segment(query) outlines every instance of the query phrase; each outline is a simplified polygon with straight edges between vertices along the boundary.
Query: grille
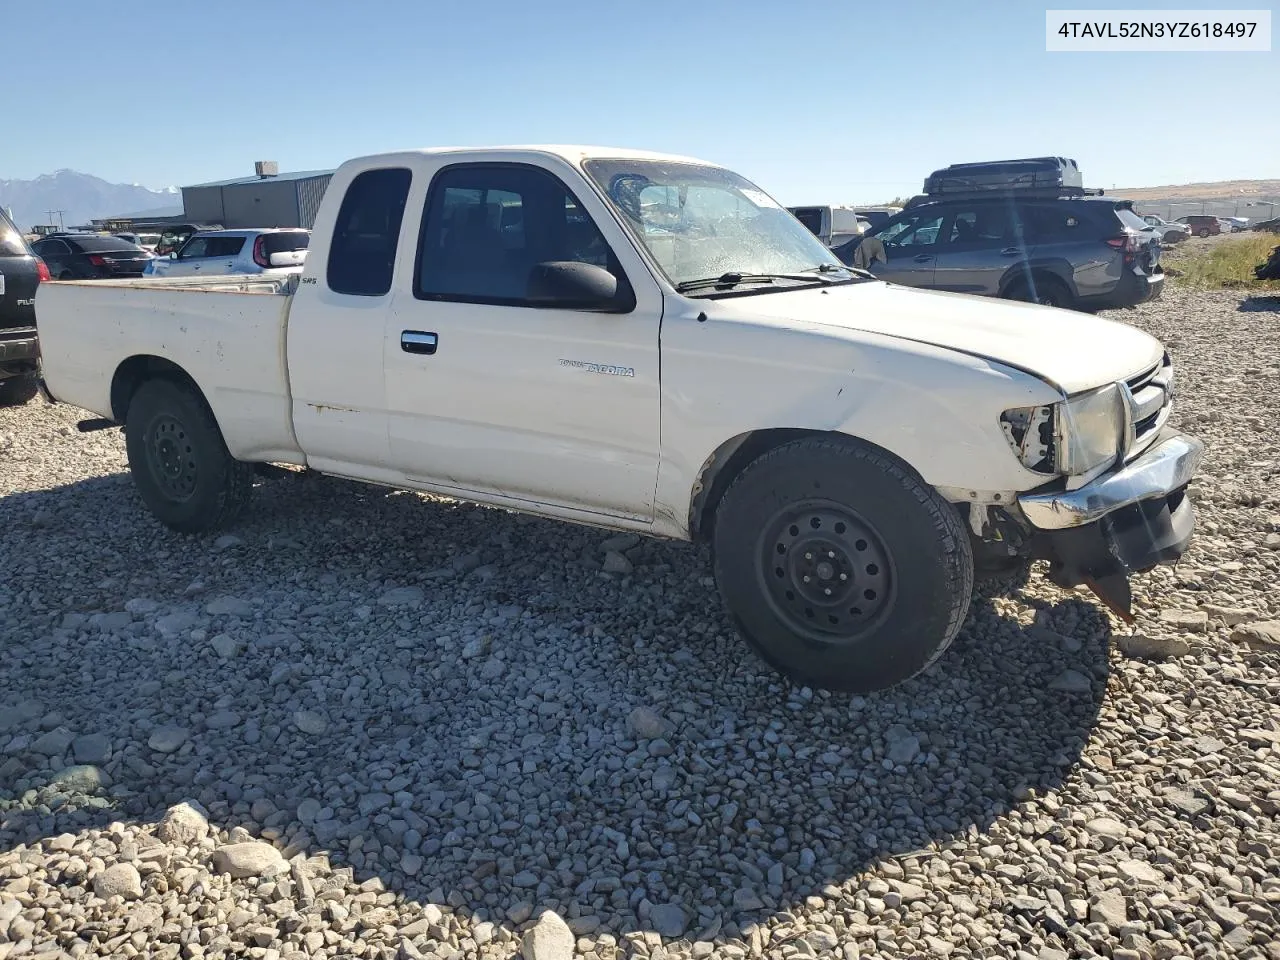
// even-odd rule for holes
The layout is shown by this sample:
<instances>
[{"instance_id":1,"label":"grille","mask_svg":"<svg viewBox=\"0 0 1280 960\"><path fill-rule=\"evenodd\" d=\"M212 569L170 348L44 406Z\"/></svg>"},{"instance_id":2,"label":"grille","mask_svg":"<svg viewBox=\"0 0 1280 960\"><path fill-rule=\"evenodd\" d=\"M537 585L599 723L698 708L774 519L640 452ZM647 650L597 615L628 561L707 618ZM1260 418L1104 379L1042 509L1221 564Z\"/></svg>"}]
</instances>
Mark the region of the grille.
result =
<instances>
[{"instance_id":1,"label":"grille","mask_svg":"<svg viewBox=\"0 0 1280 960\"><path fill-rule=\"evenodd\" d=\"M1126 459L1130 459L1146 450L1154 440L1170 415L1172 405L1173 369L1167 352L1161 362L1126 381L1125 398L1129 413L1129 432Z\"/></svg>"}]
</instances>

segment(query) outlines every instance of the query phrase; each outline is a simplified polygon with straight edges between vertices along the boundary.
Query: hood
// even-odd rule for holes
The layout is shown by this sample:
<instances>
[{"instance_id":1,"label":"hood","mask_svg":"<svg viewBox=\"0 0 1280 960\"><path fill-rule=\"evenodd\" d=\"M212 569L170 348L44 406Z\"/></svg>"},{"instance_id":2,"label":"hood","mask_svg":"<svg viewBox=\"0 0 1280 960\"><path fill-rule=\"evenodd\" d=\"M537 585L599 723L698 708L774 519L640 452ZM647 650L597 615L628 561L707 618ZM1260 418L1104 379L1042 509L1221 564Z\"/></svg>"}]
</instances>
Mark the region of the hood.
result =
<instances>
[{"instance_id":1,"label":"hood","mask_svg":"<svg viewBox=\"0 0 1280 960\"><path fill-rule=\"evenodd\" d=\"M1165 351L1158 340L1132 326L1084 313L1007 300L916 289L880 282L865 282L815 289L774 293L704 302L707 314L725 320L761 322L816 331L825 328L872 333L924 343L980 357L1029 372L1072 394L1136 375L1159 362Z\"/></svg>"}]
</instances>

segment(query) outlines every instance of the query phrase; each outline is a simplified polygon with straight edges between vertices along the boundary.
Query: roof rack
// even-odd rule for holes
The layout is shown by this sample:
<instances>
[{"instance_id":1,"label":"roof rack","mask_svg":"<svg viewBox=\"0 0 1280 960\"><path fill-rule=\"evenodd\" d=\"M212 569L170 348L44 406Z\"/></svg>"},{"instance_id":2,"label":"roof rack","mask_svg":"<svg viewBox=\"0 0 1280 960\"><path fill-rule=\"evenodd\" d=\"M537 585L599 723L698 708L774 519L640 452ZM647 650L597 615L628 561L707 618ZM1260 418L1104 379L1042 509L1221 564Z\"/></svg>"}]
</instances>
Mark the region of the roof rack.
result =
<instances>
[{"instance_id":1,"label":"roof rack","mask_svg":"<svg viewBox=\"0 0 1280 960\"><path fill-rule=\"evenodd\" d=\"M919 194L906 201L905 209L925 204L957 201L986 200L1045 200L1072 199L1093 196L1104 196L1104 190L1100 188L1066 187L1012 188L1003 188L985 189L951 192L940 194Z\"/></svg>"}]
</instances>

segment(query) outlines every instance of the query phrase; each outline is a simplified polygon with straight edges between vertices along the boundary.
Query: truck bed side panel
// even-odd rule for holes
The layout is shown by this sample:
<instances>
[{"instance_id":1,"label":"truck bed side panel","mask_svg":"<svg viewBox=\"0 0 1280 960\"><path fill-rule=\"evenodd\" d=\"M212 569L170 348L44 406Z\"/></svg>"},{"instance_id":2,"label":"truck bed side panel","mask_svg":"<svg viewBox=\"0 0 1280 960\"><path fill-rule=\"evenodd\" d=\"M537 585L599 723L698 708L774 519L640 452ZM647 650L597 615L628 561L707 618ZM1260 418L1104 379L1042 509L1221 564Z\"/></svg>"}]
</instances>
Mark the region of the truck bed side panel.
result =
<instances>
[{"instance_id":1,"label":"truck bed side panel","mask_svg":"<svg viewBox=\"0 0 1280 960\"><path fill-rule=\"evenodd\" d=\"M292 429L290 396L284 350L285 329L291 297L285 294L290 285L189 284L153 281L43 283L36 299L45 380L55 398L111 418L111 385L116 371L131 357L156 355L184 369L202 390L216 418L232 455L245 461L305 462Z\"/></svg>"}]
</instances>

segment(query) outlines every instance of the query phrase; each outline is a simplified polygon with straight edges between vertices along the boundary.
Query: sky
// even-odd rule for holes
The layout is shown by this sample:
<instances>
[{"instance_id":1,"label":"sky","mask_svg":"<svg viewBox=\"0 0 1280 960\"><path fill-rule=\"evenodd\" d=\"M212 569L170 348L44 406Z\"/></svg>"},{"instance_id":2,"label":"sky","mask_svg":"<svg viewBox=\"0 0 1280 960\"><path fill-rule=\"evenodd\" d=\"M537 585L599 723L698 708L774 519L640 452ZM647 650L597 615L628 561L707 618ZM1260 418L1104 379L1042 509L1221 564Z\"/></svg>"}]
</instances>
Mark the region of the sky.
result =
<instances>
[{"instance_id":1,"label":"sky","mask_svg":"<svg viewBox=\"0 0 1280 960\"><path fill-rule=\"evenodd\" d=\"M58 16L43 4L5 2L2 55L8 78L24 77L29 109L11 115L0 149L0 178L31 178L63 167L156 188L252 174L254 160L277 160L282 171L335 167L348 157L409 147L543 143L595 143L691 155L731 167L785 203L872 203L917 192L929 171L954 162L1059 154L1078 160L1087 186L1110 187L1280 177L1280 125L1273 122L1280 53L1176 53L1046 53L1045 5L1016 0L858 2L647 0L642 4L568 0L475 0L468 4L407 0L219 0L218 4L71 4ZM1139 0L1112 5L1093 0L1089 8L1162 8ZM1201 9L1234 9L1251 4L1198 1Z\"/></svg>"}]
</instances>

